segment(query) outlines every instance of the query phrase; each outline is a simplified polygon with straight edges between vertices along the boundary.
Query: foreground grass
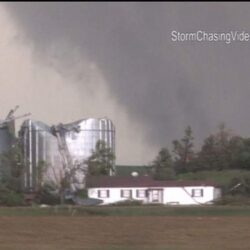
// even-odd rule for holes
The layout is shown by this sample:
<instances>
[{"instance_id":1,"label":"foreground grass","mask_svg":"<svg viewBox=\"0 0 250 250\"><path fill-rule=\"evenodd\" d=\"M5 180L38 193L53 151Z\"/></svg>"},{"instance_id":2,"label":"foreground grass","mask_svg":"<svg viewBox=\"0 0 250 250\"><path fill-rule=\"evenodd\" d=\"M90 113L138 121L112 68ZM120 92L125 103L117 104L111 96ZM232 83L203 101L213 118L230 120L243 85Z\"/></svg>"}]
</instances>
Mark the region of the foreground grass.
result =
<instances>
[{"instance_id":1,"label":"foreground grass","mask_svg":"<svg viewBox=\"0 0 250 250\"><path fill-rule=\"evenodd\" d=\"M121 206L104 206L88 207L66 206L56 206L52 207L48 207L44 208L36 207L0 207L0 216L250 216L250 206L197 206L199 207L189 206L182 207L174 206L170 207L166 206L129 206L125 207Z\"/></svg>"}]
</instances>

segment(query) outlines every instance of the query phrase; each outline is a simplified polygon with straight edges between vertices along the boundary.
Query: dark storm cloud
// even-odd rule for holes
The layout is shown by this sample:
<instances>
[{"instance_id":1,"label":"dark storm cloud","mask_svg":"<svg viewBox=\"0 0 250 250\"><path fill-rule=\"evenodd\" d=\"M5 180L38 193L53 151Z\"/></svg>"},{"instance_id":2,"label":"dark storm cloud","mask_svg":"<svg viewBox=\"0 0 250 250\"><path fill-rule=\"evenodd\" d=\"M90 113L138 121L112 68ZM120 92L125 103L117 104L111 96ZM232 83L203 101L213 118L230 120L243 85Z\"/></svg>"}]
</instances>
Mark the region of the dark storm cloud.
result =
<instances>
[{"instance_id":1,"label":"dark storm cloud","mask_svg":"<svg viewBox=\"0 0 250 250\"><path fill-rule=\"evenodd\" d=\"M241 133L250 134L250 117L247 108L250 103L248 95L250 90L249 79L249 70L250 42L229 44L221 43L195 42L177 43L171 42L171 31L176 30L182 32L194 32L201 29L210 32L227 32L231 30L245 31L250 32L250 4L246 3L117 3L64 3L13 3L4 5L22 30L33 43L37 51L46 56L47 48L54 44L60 44L65 40L68 47L61 49L60 58L62 72L70 72L70 67L74 67L74 62L70 55L71 47L77 49L82 57L95 62L102 71L109 85L109 90L112 94L127 110L131 118L139 121L148 134L148 140L155 144L163 145L169 143L173 139L182 135L184 127L190 124L194 130L196 137L201 138L207 135L219 122L224 121L231 128ZM84 88L84 81L78 87Z\"/></svg>"}]
</instances>

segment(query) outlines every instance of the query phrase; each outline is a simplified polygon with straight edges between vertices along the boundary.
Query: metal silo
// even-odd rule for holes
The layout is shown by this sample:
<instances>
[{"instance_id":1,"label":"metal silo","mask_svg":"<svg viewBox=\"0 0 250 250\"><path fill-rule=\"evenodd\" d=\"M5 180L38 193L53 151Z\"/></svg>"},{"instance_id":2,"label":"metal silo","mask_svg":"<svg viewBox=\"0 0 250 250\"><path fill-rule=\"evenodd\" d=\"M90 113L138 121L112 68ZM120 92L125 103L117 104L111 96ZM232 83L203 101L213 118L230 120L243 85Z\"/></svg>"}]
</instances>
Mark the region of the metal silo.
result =
<instances>
[{"instance_id":1,"label":"metal silo","mask_svg":"<svg viewBox=\"0 0 250 250\"><path fill-rule=\"evenodd\" d=\"M24 121L19 132L19 136L21 140L26 166L23 181L24 179L24 189L27 190L33 191L37 190L39 182L39 164L42 162L46 162L47 170L43 179L44 182L51 181L56 181L55 175L59 172L63 165L61 156L58 146L58 142L56 137L52 133L51 127L42 122L29 120ZM98 140L103 140L115 155L115 128L111 120L104 118L97 119L91 118L86 119L82 119L72 123L67 124L63 124L64 127L69 128L69 131L65 133L65 139L71 159L73 163L81 163L89 157L95 149ZM83 185L78 183L84 183L85 179L84 174L79 172L76 178L76 183L71 183L78 188L83 188ZM79 127L79 132L70 131L70 129L73 125ZM111 162L115 167L115 161Z\"/></svg>"},{"instance_id":2,"label":"metal silo","mask_svg":"<svg viewBox=\"0 0 250 250\"><path fill-rule=\"evenodd\" d=\"M58 167L61 166L61 161L58 149L56 138L52 135L50 131L50 127L44 123L39 121L33 121L29 119L24 121L21 127L19 134L21 141L23 149L24 159L26 163L26 167L24 173L23 185L25 190L35 191L40 183L40 175L39 171L41 171L41 164L45 164L49 168L56 166ZM45 171L43 178L44 180L49 177Z\"/></svg>"},{"instance_id":3,"label":"metal silo","mask_svg":"<svg viewBox=\"0 0 250 250\"><path fill-rule=\"evenodd\" d=\"M66 126L72 126L73 124L80 127L80 132L70 132L66 134L66 141L73 160L74 161L81 161L85 160L90 157L93 151L95 150L98 140L103 140L108 148L110 148L115 156L115 128L111 120L107 118L86 118L88 119L83 119L70 124L66 124ZM115 162L112 163L115 165Z\"/></svg>"}]
</instances>

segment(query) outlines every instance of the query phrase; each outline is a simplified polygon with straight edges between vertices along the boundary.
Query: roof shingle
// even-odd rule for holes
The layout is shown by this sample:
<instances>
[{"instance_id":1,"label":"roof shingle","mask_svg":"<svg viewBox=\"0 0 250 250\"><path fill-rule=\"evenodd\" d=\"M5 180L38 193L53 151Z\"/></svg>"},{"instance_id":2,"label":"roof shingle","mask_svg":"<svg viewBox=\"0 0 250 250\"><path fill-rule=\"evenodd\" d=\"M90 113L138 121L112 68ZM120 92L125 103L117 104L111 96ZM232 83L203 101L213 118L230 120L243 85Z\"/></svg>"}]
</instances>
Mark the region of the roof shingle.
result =
<instances>
[{"instance_id":1,"label":"roof shingle","mask_svg":"<svg viewBox=\"0 0 250 250\"><path fill-rule=\"evenodd\" d=\"M89 177L87 180L87 187L90 188L107 187L111 188L120 187L170 187L203 186L217 186L217 184L211 181L185 180L155 180L151 178L153 177L147 176L139 176L135 177L127 176L99 176L97 177Z\"/></svg>"}]
</instances>

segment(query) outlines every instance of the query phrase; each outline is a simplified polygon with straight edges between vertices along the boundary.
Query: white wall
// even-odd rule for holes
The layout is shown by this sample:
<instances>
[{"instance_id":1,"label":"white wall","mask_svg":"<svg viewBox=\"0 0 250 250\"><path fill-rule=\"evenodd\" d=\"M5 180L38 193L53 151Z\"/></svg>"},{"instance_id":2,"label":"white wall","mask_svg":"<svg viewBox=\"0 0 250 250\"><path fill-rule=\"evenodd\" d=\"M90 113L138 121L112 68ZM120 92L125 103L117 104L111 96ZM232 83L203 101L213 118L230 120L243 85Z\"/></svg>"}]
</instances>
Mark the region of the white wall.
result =
<instances>
[{"instance_id":1,"label":"white wall","mask_svg":"<svg viewBox=\"0 0 250 250\"><path fill-rule=\"evenodd\" d=\"M102 204L108 204L117 202L122 201L128 200L128 198L125 198L121 197L121 190L132 190L132 199L141 200L145 202L146 202L147 198L137 198L136 195L136 190L145 190L148 188L89 188L88 190L88 194L89 198L94 198L101 199L105 202ZM109 197L107 198L102 198L98 197L98 190L109 190Z\"/></svg>"},{"instance_id":2,"label":"white wall","mask_svg":"<svg viewBox=\"0 0 250 250\"><path fill-rule=\"evenodd\" d=\"M219 197L220 193L220 188L218 190L211 186L205 187L198 187L192 186L194 187L171 187L163 188L163 204L190 205L196 205L205 204L210 202L214 199ZM140 198L136 197L136 190L142 190L155 189L159 189L159 187L152 188L143 188L88 188L88 196L91 198L103 199L103 204L109 204L121 201L128 200L128 198L121 197L121 190L132 190L132 200L140 200L144 203L148 203L148 197ZM203 189L203 197L192 197L192 189ZM109 198L102 198L98 197L98 190L109 190Z\"/></svg>"},{"instance_id":3,"label":"white wall","mask_svg":"<svg viewBox=\"0 0 250 250\"><path fill-rule=\"evenodd\" d=\"M198 187L192 186L194 187L172 187L164 188L163 201L164 204L170 204L191 205L196 205L208 203L214 199L214 187ZM201 197L192 197L192 189L203 189L203 196Z\"/></svg>"}]
</instances>

